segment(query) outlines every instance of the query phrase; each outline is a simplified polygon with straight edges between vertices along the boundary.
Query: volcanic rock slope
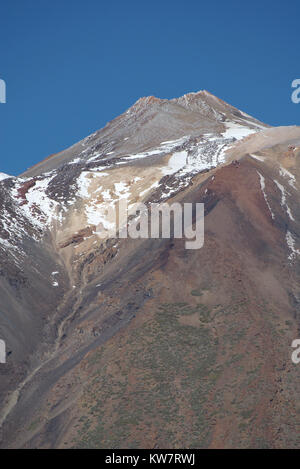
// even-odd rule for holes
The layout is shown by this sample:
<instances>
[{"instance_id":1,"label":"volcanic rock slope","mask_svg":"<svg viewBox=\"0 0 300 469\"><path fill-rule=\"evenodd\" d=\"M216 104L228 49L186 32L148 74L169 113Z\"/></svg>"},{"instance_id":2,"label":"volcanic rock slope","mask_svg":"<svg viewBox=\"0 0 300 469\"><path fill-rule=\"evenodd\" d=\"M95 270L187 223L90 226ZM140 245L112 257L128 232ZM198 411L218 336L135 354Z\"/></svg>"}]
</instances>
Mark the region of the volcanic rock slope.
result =
<instances>
[{"instance_id":1,"label":"volcanic rock slope","mask_svg":"<svg viewBox=\"0 0 300 469\"><path fill-rule=\"evenodd\" d=\"M0 404L1 448L299 448L300 387L299 378L300 367L291 362L291 342L299 337L300 307L300 126L270 128L205 91L170 100L142 98L126 112L95 133L67 150L48 158L18 177L0 176L0 337L7 343L7 364L0 364ZM135 202L181 202L203 202L205 209L205 240L202 249L185 249L185 239L120 239L111 235L112 222L106 212L121 198L126 200L130 210Z\"/></svg>"}]
</instances>

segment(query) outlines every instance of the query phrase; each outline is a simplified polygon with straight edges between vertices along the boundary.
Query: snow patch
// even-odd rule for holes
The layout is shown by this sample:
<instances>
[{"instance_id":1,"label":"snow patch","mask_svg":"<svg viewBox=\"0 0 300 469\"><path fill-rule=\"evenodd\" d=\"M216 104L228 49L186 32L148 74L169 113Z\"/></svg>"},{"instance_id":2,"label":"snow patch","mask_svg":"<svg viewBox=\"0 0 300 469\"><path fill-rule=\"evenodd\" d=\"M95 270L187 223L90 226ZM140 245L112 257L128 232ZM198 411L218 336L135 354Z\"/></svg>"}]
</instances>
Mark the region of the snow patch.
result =
<instances>
[{"instance_id":1,"label":"snow patch","mask_svg":"<svg viewBox=\"0 0 300 469\"><path fill-rule=\"evenodd\" d=\"M26 203L20 206L20 210L33 225L43 230L52 223L53 220L62 221L61 213L59 213L60 204L56 201L47 196L46 192L50 181L56 176L53 173L52 175L36 181L34 186L29 189L25 195ZM16 184L12 191L12 195L15 201L19 199L18 190L21 188L25 181L21 183Z\"/></svg>"},{"instance_id":2,"label":"snow patch","mask_svg":"<svg viewBox=\"0 0 300 469\"><path fill-rule=\"evenodd\" d=\"M164 175L168 175L173 174L185 167L187 162L187 151L181 151L179 152L173 153L168 162L168 166L162 170Z\"/></svg>"},{"instance_id":3,"label":"snow patch","mask_svg":"<svg viewBox=\"0 0 300 469\"><path fill-rule=\"evenodd\" d=\"M296 180L295 176L291 173L285 168L281 166L280 167L279 172L281 176L289 178L289 182L288 180L289 185L295 189L297 189L296 185Z\"/></svg>"},{"instance_id":4,"label":"snow patch","mask_svg":"<svg viewBox=\"0 0 300 469\"><path fill-rule=\"evenodd\" d=\"M291 251L291 253L288 257L288 259L292 261L293 260L295 259L297 255L300 255L300 251L299 250L295 248L295 241L290 231L287 231L286 236L286 241L288 246Z\"/></svg>"},{"instance_id":5,"label":"snow patch","mask_svg":"<svg viewBox=\"0 0 300 469\"><path fill-rule=\"evenodd\" d=\"M241 125L234 122L225 122L224 124L226 127L226 129L222 134L224 138L234 138L238 140L240 140L249 135L253 133L255 133L260 129L252 129Z\"/></svg>"},{"instance_id":6,"label":"snow patch","mask_svg":"<svg viewBox=\"0 0 300 469\"><path fill-rule=\"evenodd\" d=\"M259 161L260 161L262 162L266 159L262 157L254 154L250 154L251 157Z\"/></svg>"},{"instance_id":7,"label":"snow patch","mask_svg":"<svg viewBox=\"0 0 300 469\"><path fill-rule=\"evenodd\" d=\"M0 181L7 179L13 177L4 173L0 172Z\"/></svg>"},{"instance_id":8,"label":"snow patch","mask_svg":"<svg viewBox=\"0 0 300 469\"><path fill-rule=\"evenodd\" d=\"M174 148L181 146L182 144L186 142L189 137L188 136L184 136L184 137L174 140L167 141L163 142L157 147L152 150L147 151L140 153L126 156L126 160L130 160L134 159L145 158L149 156L157 155L158 154L167 153L171 152Z\"/></svg>"},{"instance_id":9,"label":"snow patch","mask_svg":"<svg viewBox=\"0 0 300 469\"><path fill-rule=\"evenodd\" d=\"M126 184L128 183L120 182L114 184L115 190L115 194L120 198L128 198L130 194L128 185Z\"/></svg>"},{"instance_id":10,"label":"snow patch","mask_svg":"<svg viewBox=\"0 0 300 469\"><path fill-rule=\"evenodd\" d=\"M289 207L287 204L287 198L286 194L288 194L285 190L285 188L276 180L274 180L275 183L279 189L281 193L281 206L286 209L286 211L289 217L292 221L296 221L295 220Z\"/></svg>"},{"instance_id":11,"label":"snow patch","mask_svg":"<svg viewBox=\"0 0 300 469\"><path fill-rule=\"evenodd\" d=\"M262 175L262 174L257 171L258 174L260 179L260 184L263 195L266 203L271 215L272 219L276 218L272 210L268 201L268 199L265 190L265 179Z\"/></svg>"}]
</instances>

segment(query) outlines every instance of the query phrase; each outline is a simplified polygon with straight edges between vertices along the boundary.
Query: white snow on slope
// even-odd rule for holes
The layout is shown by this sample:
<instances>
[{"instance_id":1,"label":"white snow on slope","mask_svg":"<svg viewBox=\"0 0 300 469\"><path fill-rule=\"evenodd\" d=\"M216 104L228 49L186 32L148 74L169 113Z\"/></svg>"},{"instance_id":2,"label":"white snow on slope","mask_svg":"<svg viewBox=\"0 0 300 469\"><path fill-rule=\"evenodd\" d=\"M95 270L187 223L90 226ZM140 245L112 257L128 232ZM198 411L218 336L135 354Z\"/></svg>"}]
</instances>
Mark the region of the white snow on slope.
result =
<instances>
[{"instance_id":1,"label":"white snow on slope","mask_svg":"<svg viewBox=\"0 0 300 469\"><path fill-rule=\"evenodd\" d=\"M22 209L28 217L38 225L42 229L49 225L53 219L58 219L57 214L57 208L59 207L59 203L51 199L46 195L46 191L49 183L54 176L43 179L36 181L36 185L29 189L26 195L27 204L22 205ZM35 207L38 207L42 213L40 214L36 213Z\"/></svg>"},{"instance_id":2,"label":"white snow on slope","mask_svg":"<svg viewBox=\"0 0 300 469\"><path fill-rule=\"evenodd\" d=\"M25 195L25 201L21 201L19 192L26 182L26 179L19 179L11 191L11 195L16 205L15 210L17 214L18 214L30 223L34 227L42 232L49 227L52 222L56 220L62 223L62 212L66 210L66 207L49 197L46 192L50 181L55 177L56 173L52 173L44 174L44 178L36 180L34 185L28 189ZM20 228L16 223L13 229L15 235L20 237L19 235L21 230L26 234L24 228Z\"/></svg>"},{"instance_id":3,"label":"white snow on slope","mask_svg":"<svg viewBox=\"0 0 300 469\"><path fill-rule=\"evenodd\" d=\"M140 195L148 194L159 185L159 180L166 175L175 175L177 181L171 178L169 183L165 177L162 198L167 197L188 185L192 176L204 170L208 170L226 162L226 150L232 146L235 140L239 140L250 134L260 130L258 126L250 129L256 125L251 122L245 122L246 127L241 119L241 123L225 122L226 129L223 135L211 133L193 137L188 135L172 140L164 141L155 147L136 154L121 155L119 161L106 162L106 166L99 167L83 170L77 179L76 184L78 188L77 196L81 197L84 201L85 213L89 224L97 225L101 223L108 226L106 209L115 204L118 199L123 198L130 200L132 193L131 181L123 181L120 173L120 181L114 184L114 188L108 188L105 181L102 185L98 185L93 194L89 187L96 176L109 176L109 169L115 168L119 165L126 165L128 161L155 156L170 157L165 165L157 168L157 181L151 180L148 187L141 191ZM41 233L55 220L61 222L63 214L75 200L70 200L60 203L53 200L46 194L48 186L56 172L50 172L37 179L32 187L23 195L17 192L27 180L16 182L13 193L18 209ZM105 152L101 153L94 151L87 161L91 161L101 156L113 155L112 141L105 146ZM84 162L83 154L90 151L88 145L92 136L84 140L83 147L88 146L70 163L74 164ZM0 180L11 176L0 173ZM20 226L17 233L21 234L22 226ZM6 226L11 229L11 221ZM125 136L124 140L130 138Z\"/></svg>"},{"instance_id":4,"label":"white snow on slope","mask_svg":"<svg viewBox=\"0 0 300 469\"><path fill-rule=\"evenodd\" d=\"M129 188L127 184L128 183L121 182L119 183L115 183L114 185L115 189L115 193L117 197L122 198L128 198L130 194Z\"/></svg>"},{"instance_id":5,"label":"white snow on slope","mask_svg":"<svg viewBox=\"0 0 300 469\"><path fill-rule=\"evenodd\" d=\"M262 161L263 163L264 159L264 158L260 156L254 154L250 154L251 157L259 161Z\"/></svg>"},{"instance_id":6,"label":"white snow on slope","mask_svg":"<svg viewBox=\"0 0 300 469\"><path fill-rule=\"evenodd\" d=\"M292 221L296 221L295 220L289 207L287 203L287 198L285 188L276 180L274 180L275 183L279 189L281 193L281 206L286 209L286 211L289 217Z\"/></svg>"},{"instance_id":7,"label":"white snow on slope","mask_svg":"<svg viewBox=\"0 0 300 469\"><path fill-rule=\"evenodd\" d=\"M227 128L225 132L222 133L223 137L226 138L234 138L238 140L242 139L247 136L253 133L255 133L263 129L252 129L233 122L225 122L224 124Z\"/></svg>"},{"instance_id":8,"label":"white snow on slope","mask_svg":"<svg viewBox=\"0 0 300 469\"><path fill-rule=\"evenodd\" d=\"M83 171L77 179L78 191L78 196L84 199L89 198L89 189L88 191L91 182L91 178L88 176L92 173L85 171Z\"/></svg>"},{"instance_id":9,"label":"white snow on slope","mask_svg":"<svg viewBox=\"0 0 300 469\"><path fill-rule=\"evenodd\" d=\"M295 248L295 241L290 231L287 231L286 236L286 241L288 246L291 251L291 253L288 257L288 259L292 261L293 260L295 259L297 255L300 255L300 251L299 250Z\"/></svg>"},{"instance_id":10,"label":"white snow on slope","mask_svg":"<svg viewBox=\"0 0 300 469\"><path fill-rule=\"evenodd\" d=\"M160 145L152 150L147 151L140 153L126 156L126 160L130 160L135 159L144 158L148 156L151 156L159 154L171 152L172 150L173 149L181 145L187 141L189 137L190 136L184 136L184 137L174 140L162 142Z\"/></svg>"},{"instance_id":11,"label":"white snow on slope","mask_svg":"<svg viewBox=\"0 0 300 469\"><path fill-rule=\"evenodd\" d=\"M121 164L126 164L130 160L142 159L158 155L164 156L170 152L170 156L166 165L157 169L157 181L151 184L152 185L139 193L141 197L150 193L152 189L158 187L160 179L164 176L173 174L178 181L174 183L174 179L170 184L164 179L163 192L160 196L162 200L177 192L187 186L192 176L202 171L208 170L226 162L226 150L230 148L234 142L234 137L227 138L211 133L207 133L197 138L193 138L188 135L175 140L164 141L158 146L150 150L131 155L121 156L121 160L103 168L98 168L100 171L105 169L105 175L108 175L107 171ZM102 196L102 200L95 198L90 190L91 176L93 169L82 172L77 181L79 189L77 194L85 200L85 213L89 224L96 225L102 224L105 228L110 229L110 223L107 222L107 208L114 206L117 200L124 198L130 201L133 187L125 181L120 180L119 182L114 184L111 194L109 189L105 190L105 183L94 192ZM242 126L235 125L234 130L238 129L239 133L238 137L243 138L240 131ZM248 134L253 131L246 129L243 134ZM236 131L232 134L237 136ZM101 172L96 175L101 176Z\"/></svg>"},{"instance_id":12,"label":"white snow on slope","mask_svg":"<svg viewBox=\"0 0 300 469\"><path fill-rule=\"evenodd\" d=\"M269 210L271 214L272 219L276 218L275 217L273 212L268 201L267 196L265 190L265 178L257 171L258 174L260 178L260 184L263 195Z\"/></svg>"},{"instance_id":13,"label":"white snow on slope","mask_svg":"<svg viewBox=\"0 0 300 469\"><path fill-rule=\"evenodd\" d=\"M268 127L264 125L262 125L256 122L252 122L252 121L248 119L244 119L242 120L243 124L246 123L256 127L257 130L254 131L257 131L262 130L266 130Z\"/></svg>"},{"instance_id":14,"label":"white snow on slope","mask_svg":"<svg viewBox=\"0 0 300 469\"><path fill-rule=\"evenodd\" d=\"M82 158L78 157L75 158L75 159L69 162L69 164L74 164L78 163L82 161Z\"/></svg>"},{"instance_id":15,"label":"white snow on slope","mask_svg":"<svg viewBox=\"0 0 300 469\"><path fill-rule=\"evenodd\" d=\"M295 189L297 189L296 185L296 180L295 176L291 173L285 168L281 166L279 170L280 175L289 179L288 181L289 185Z\"/></svg>"},{"instance_id":16,"label":"white snow on slope","mask_svg":"<svg viewBox=\"0 0 300 469\"><path fill-rule=\"evenodd\" d=\"M175 152L171 157L168 162L168 166L167 167L163 169L163 174L167 175L169 174L173 174L185 167L187 163L187 151L182 151L178 152Z\"/></svg>"},{"instance_id":17,"label":"white snow on slope","mask_svg":"<svg viewBox=\"0 0 300 469\"><path fill-rule=\"evenodd\" d=\"M210 169L226 162L226 150L229 149L233 142L232 139L226 139L218 137L214 137L210 136L203 136L199 142L190 144L188 153L187 154L186 165L182 166L181 170L178 172L178 176L181 176L190 174L191 176L201 171Z\"/></svg>"},{"instance_id":18,"label":"white snow on slope","mask_svg":"<svg viewBox=\"0 0 300 469\"><path fill-rule=\"evenodd\" d=\"M4 173L1 173L0 171L0 181L4 180L5 179L13 177Z\"/></svg>"},{"instance_id":19,"label":"white snow on slope","mask_svg":"<svg viewBox=\"0 0 300 469\"><path fill-rule=\"evenodd\" d=\"M97 204L95 201L93 202L85 205L85 214L89 225L94 225L97 227L98 225L102 225L105 230L109 230L113 229L114 225L110 222L108 221L107 212L107 206L104 204Z\"/></svg>"}]
</instances>

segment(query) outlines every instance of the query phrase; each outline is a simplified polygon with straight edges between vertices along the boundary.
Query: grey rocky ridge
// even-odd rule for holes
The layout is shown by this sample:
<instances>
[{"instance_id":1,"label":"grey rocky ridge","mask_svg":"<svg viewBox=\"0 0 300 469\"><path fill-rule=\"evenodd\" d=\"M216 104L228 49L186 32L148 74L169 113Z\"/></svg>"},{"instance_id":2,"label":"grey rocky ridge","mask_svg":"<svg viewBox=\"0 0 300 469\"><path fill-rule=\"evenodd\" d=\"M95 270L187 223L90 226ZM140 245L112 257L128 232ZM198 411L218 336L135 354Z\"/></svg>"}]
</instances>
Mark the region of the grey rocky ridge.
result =
<instances>
[{"instance_id":1,"label":"grey rocky ridge","mask_svg":"<svg viewBox=\"0 0 300 469\"><path fill-rule=\"evenodd\" d=\"M300 192L300 126L270 127L203 90L169 100L150 97L139 99L132 107L98 131L64 151L51 156L17 177L0 174L0 338L7 342L7 363L0 365L0 402L1 448L243 448L252 447L299 448L299 369L291 361L291 342L299 336L300 304ZM136 202L205 203L205 244L200 250L186 250L183 239L120 239L109 236L111 222L107 217L107 208L115 205L121 197L130 206ZM99 229L108 234L100 239Z\"/></svg>"}]
</instances>

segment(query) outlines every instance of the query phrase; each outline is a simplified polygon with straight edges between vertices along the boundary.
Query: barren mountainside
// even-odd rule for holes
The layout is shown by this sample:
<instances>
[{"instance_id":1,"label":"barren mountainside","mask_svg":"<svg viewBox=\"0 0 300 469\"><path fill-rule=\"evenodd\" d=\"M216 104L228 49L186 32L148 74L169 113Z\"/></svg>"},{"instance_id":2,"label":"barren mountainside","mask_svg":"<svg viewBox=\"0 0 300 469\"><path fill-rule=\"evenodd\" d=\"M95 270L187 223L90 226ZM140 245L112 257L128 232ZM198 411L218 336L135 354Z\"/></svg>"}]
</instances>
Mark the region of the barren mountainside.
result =
<instances>
[{"instance_id":1,"label":"barren mountainside","mask_svg":"<svg viewBox=\"0 0 300 469\"><path fill-rule=\"evenodd\" d=\"M17 177L0 174L0 339L6 340L7 364L0 364L0 448L299 448L300 401L299 367L291 362L291 343L300 333L300 126L270 127L203 90L169 100L150 97L139 99L132 107L98 131L64 151L51 156ZM121 199L126 200L130 217L134 218L133 203L205 203L205 237L202 249L185 249L185 239L122 239L112 235L112 222L107 211Z\"/></svg>"}]
</instances>

